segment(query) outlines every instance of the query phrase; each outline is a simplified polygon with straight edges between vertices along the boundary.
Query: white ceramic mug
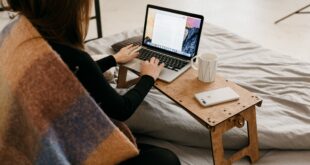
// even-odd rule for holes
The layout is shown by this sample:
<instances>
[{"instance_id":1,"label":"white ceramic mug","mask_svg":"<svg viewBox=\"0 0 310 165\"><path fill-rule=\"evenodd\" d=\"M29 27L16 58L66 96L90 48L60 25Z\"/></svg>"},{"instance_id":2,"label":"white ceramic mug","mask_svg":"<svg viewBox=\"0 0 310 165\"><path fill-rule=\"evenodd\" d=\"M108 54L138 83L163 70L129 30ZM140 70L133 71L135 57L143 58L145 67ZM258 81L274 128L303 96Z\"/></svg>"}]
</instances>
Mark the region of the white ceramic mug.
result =
<instances>
[{"instance_id":1,"label":"white ceramic mug","mask_svg":"<svg viewBox=\"0 0 310 165\"><path fill-rule=\"evenodd\" d=\"M198 70L198 79L203 82L211 82L215 81L217 65L217 56L213 53L203 53L193 58L191 62L191 65L193 69ZM196 59L196 62L193 61Z\"/></svg>"}]
</instances>

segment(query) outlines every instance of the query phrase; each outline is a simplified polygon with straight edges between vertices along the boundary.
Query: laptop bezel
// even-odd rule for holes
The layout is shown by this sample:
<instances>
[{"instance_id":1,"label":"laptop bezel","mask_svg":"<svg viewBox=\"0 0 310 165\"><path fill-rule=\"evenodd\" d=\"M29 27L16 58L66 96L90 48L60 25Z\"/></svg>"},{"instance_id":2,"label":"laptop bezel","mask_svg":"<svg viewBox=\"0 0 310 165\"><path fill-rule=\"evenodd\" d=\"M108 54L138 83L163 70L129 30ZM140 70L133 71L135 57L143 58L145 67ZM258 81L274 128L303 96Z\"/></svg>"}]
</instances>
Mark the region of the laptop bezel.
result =
<instances>
[{"instance_id":1,"label":"laptop bezel","mask_svg":"<svg viewBox=\"0 0 310 165\"><path fill-rule=\"evenodd\" d=\"M204 22L204 18L202 15L186 12L172 9L148 4L146 9L146 13L145 17L143 35L142 42L142 46L143 46L149 49L159 51L166 54L172 55L172 56L186 60L189 60L197 55L198 50L199 46L200 40L201 35ZM199 30L199 34L197 43L196 47L195 52L191 57L187 57L181 54L180 54L163 49L155 47L145 44L145 36L148 18L148 14L149 8L156 9L173 13L180 14L187 16L196 18L201 19L201 22Z\"/></svg>"}]
</instances>

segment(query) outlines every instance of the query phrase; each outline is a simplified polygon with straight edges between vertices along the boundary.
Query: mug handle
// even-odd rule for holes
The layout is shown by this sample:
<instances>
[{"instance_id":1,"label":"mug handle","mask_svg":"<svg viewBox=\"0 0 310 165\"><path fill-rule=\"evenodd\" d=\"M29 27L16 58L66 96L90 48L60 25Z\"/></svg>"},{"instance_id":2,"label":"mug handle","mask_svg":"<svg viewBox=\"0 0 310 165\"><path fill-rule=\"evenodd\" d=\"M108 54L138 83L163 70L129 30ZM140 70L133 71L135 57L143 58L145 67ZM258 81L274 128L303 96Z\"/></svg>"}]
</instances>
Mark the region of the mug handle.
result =
<instances>
[{"instance_id":1,"label":"mug handle","mask_svg":"<svg viewBox=\"0 0 310 165\"><path fill-rule=\"evenodd\" d=\"M191 66L194 70L198 70L198 66L197 59L195 63L194 60L198 58L197 57L196 55L195 57L191 59Z\"/></svg>"}]
</instances>

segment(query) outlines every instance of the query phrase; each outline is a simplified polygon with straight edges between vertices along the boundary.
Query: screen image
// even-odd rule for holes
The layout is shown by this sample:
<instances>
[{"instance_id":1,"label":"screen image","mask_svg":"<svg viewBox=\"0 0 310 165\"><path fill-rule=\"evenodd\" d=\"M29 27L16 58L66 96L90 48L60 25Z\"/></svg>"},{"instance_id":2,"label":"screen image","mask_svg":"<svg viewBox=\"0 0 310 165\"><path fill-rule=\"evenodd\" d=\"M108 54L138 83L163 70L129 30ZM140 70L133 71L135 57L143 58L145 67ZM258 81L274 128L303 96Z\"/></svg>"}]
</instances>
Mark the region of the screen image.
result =
<instances>
[{"instance_id":1,"label":"screen image","mask_svg":"<svg viewBox=\"0 0 310 165\"><path fill-rule=\"evenodd\" d=\"M172 52L180 54L187 57L192 57L196 51L199 38L199 34L202 21L201 19L187 16L185 15L173 13L156 9L149 8L147 18L145 33L144 44L154 47L163 49Z\"/></svg>"}]
</instances>

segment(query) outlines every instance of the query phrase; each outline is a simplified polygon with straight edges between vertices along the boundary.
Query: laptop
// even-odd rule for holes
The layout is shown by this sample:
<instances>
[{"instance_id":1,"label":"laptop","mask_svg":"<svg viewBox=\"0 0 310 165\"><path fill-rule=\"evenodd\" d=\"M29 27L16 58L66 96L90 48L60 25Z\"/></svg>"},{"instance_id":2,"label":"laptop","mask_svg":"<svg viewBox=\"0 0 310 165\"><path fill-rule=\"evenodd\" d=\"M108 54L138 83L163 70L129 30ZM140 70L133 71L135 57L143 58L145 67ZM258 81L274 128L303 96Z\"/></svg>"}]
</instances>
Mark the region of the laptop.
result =
<instances>
[{"instance_id":1,"label":"laptop","mask_svg":"<svg viewBox=\"0 0 310 165\"><path fill-rule=\"evenodd\" d=\"M159 76L158 80L159 79L166 82L171 82L191 67L190 60L197 54L203 23L204 18L200 15L170 9L152 5L147 5L146 13L143 36L142 41L142 47L139 56L132 61L124 65L126 67L137 72L141 71L140 70L140 63L145 60L149 60L151 57L155 57L159 59L161 63L165 63L165 67Z\"/></svg>"}]
</instances>

